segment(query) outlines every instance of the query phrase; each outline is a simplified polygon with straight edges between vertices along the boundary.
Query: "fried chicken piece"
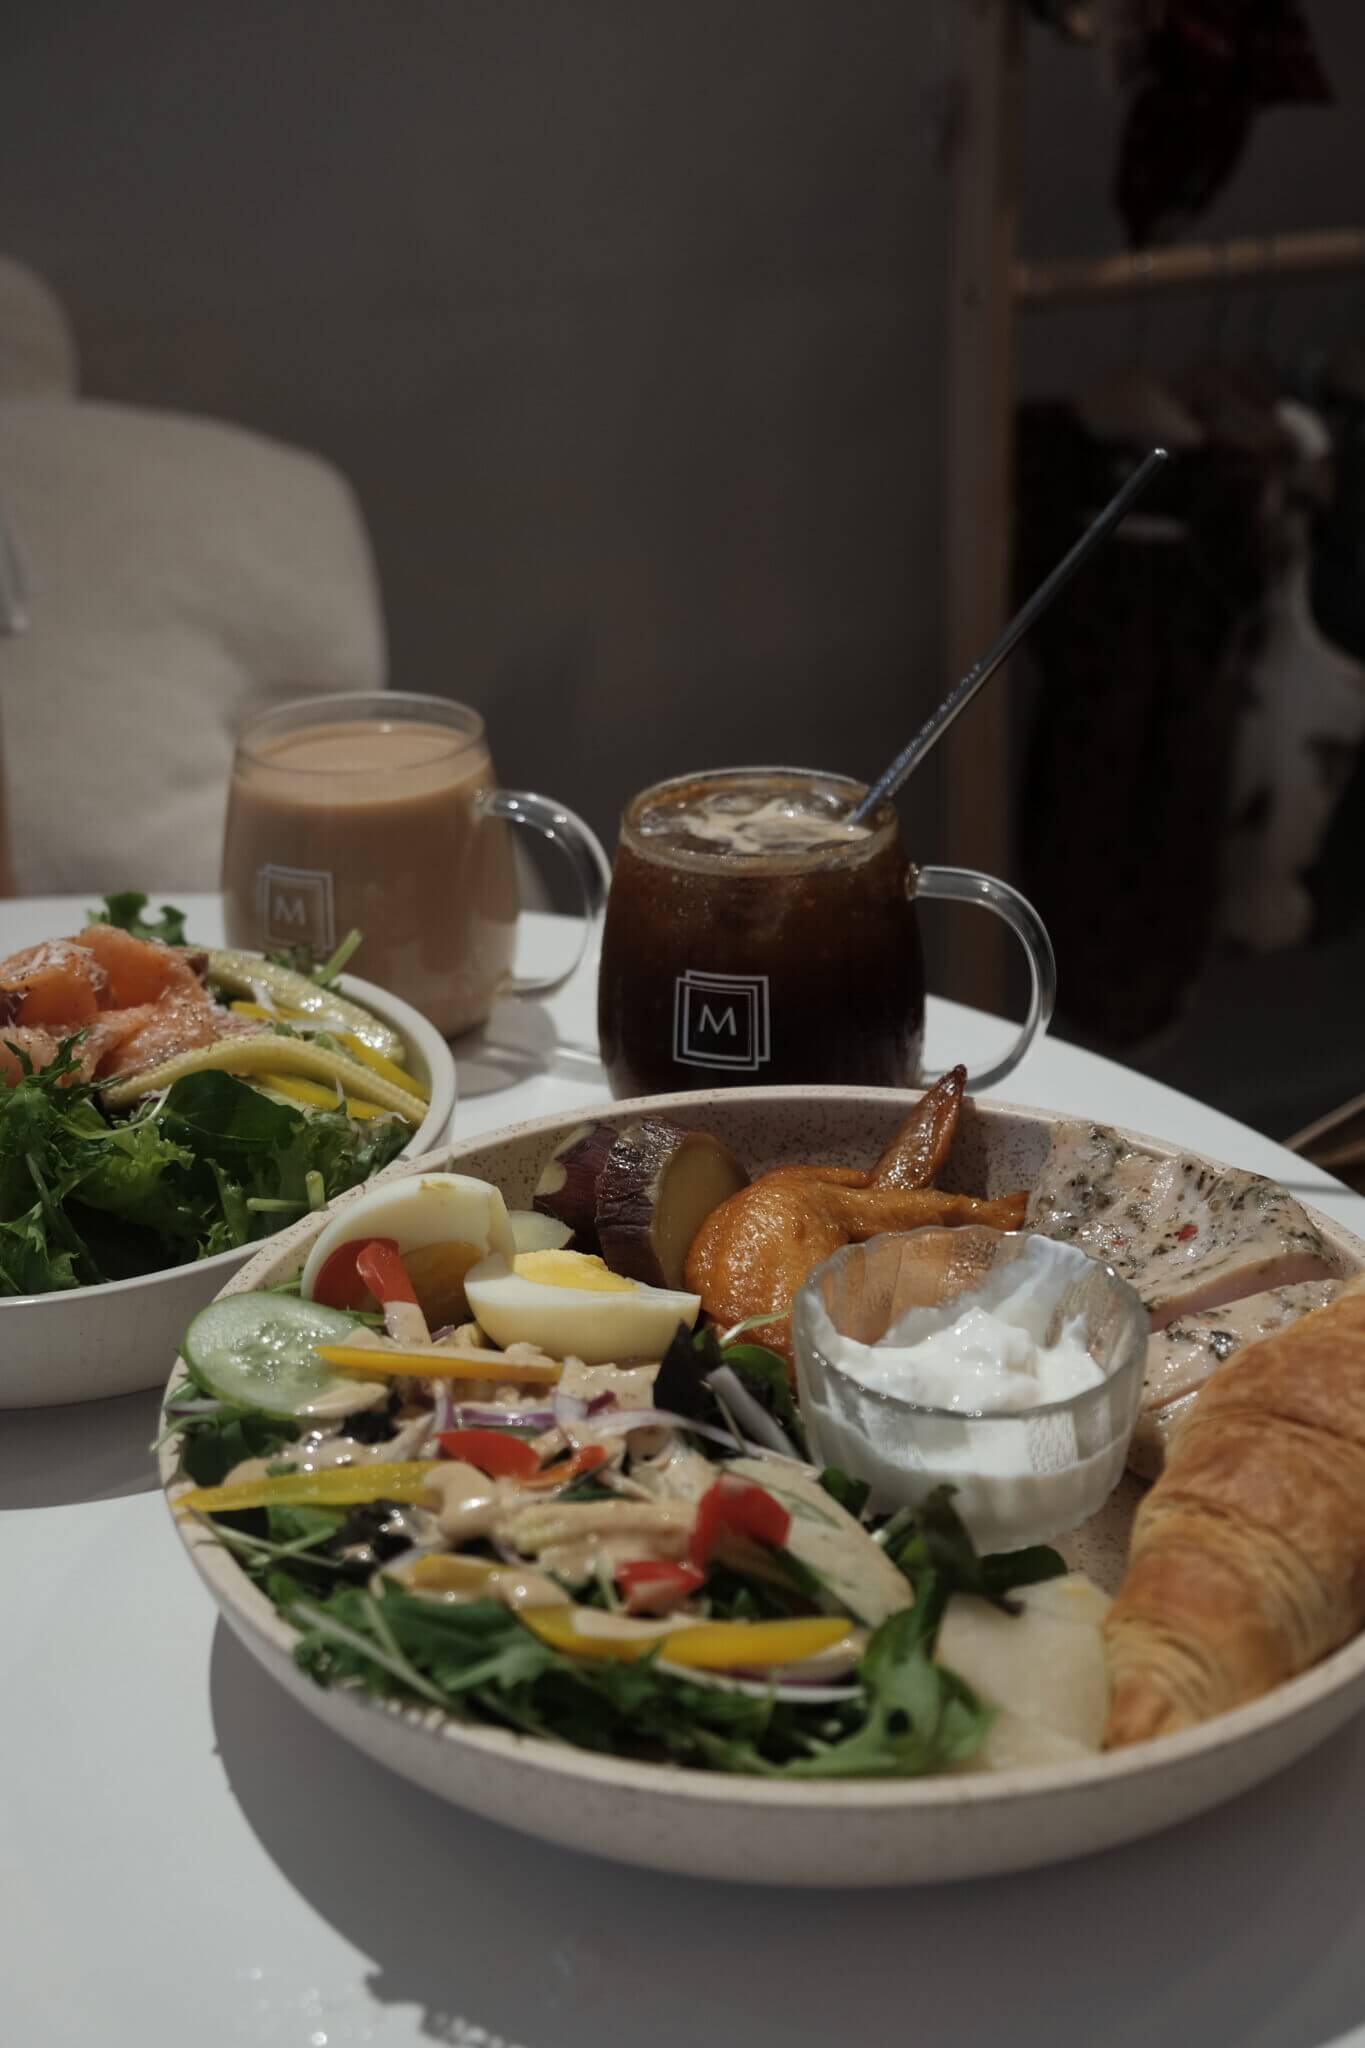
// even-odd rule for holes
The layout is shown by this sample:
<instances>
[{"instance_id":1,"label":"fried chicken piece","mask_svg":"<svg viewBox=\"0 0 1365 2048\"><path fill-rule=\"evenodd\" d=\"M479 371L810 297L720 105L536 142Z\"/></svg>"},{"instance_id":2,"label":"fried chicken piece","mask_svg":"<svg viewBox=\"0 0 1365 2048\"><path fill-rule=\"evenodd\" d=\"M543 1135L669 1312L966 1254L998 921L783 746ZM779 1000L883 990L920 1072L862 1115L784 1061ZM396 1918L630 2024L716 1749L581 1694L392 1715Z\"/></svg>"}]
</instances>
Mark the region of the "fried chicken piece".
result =
<instances>
[{"instance_id":1,"label":"fried chicken piece","mask_svg":"<svg viewBox=\"0 0 1365 2048\"><path fill-rule=\"evenodd\" d=\"M924 1095L892 1139L867 1178L869 1184L905 1188L921 1188L931 1186L944 1166L955 1138L967 1076L966 1065L958 1065L944 1074Z\"/></svg>"},{"instance_id":2,"label":"fried chicken piece","mask_svg":"<svg viewBox=\"0 0 1365 2048\"><path fill-rule=\"evenodd\" d=\"M814 1267L845 1245L885 1233L936 1225L980 1223L1007 1230L1021 1227L1028 1191L991 1200L933 1190L924 1181L942 1166L956 1127L966 1071L958 1067L926 1094L869 1174L848 1168L785 1165L757 1178L711 1212L693 1241L686 1263L686 1282L712 1320L725 1326L752 1316L781 1312L781 1320L764 1327L760 1340L792 1365L789 1308L794 1295Z\"/></svg>"},{"instance_id":3,"label":"fried chicken piece","mask_svg":"<svg viewBox=\"0 0 1365 2048\"><path fill-rule=\"evenodd\" d=\"M798 1164L773 1168L763 1179L817 1179L831 1185L849 1187L887 1186L906 1189L930 1186L946 1161L956 1133L967 1070L961 1064L943 1075L927 1092L899 1128L871 1170Z\"/></svg>"}]
</instances>

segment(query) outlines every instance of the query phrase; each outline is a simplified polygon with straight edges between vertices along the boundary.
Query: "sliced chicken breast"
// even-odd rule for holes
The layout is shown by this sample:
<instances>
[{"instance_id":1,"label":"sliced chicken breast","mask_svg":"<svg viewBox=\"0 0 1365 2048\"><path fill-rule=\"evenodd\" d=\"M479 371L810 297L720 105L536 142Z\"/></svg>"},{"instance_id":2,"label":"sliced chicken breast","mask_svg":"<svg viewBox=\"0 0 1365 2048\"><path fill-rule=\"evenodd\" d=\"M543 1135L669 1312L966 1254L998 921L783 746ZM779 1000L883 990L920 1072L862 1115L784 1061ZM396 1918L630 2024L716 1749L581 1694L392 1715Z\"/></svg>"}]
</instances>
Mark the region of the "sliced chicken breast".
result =
<instances>
[{"instance_id":1,"label":"sliced chicken breast","mask_svg":"<svg viewBox=\"0 0 1365 2048\"><path fill-rule=\"evenodd\" d=\"M1074 1122L1057 1126L1040 1180L1029 1201L1029 1221L1034 1230L1075 1244L1110 1265L1136 1288L1151 1313L1153 1328L1263 1292L1334 1276L1334 1257L1302 1205L1271 1180L1239 1169L1215 1166L1188 1154L1167 1158L1137 1149L1105 1126Z\"/></svg>"},{"instance_id":2,"label":"sliced chicken breast","mask_svg":"<svg viewBox=\"0 0 1365 2048\"><path fill-rule=\"evenodd\" d=\"M1265 1291L1223 1307L1181 1316L1153 1334L1149 1342L1141 1408L1129 1456L1129 1467L1144 1477L1154 1477L1163 1466L1166 1447L1204 1382L1243 1346L1282 1329L1302 1315L1324 1306L1340 1292L1340 1281L1320 1280Z\"/></svg>"}]
</instances>

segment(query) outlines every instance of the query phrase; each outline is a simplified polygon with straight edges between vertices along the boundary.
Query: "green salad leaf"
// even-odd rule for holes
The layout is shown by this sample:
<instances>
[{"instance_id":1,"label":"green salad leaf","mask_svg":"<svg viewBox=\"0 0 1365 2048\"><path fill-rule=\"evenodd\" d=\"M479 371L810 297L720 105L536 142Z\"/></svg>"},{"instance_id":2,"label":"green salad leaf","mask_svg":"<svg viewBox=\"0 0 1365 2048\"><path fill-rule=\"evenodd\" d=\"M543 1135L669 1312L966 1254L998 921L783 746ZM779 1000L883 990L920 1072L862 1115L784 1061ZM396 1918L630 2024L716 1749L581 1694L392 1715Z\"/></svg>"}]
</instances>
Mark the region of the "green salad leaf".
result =
<instances>
[{"instance_id":1,"label":"green salad leaf","mask_svg":"<svg viewBox=\"0 0 1365 2048\"><path fill-rule=\"evenodd\" d=\"M821 1470L819 1477L820 1485L841 1506L856 1519L861 1516L869 1498L871 1489L868 1482L850 1476L837 1467L827 1466Z\"/></svg>"},{"instance_id":2,"label":"green salad leaf","mask_svg":"<svg viewBox=\"0 0 1365 2048\"><path fill-rule=\"evenodd\" d=\"M779 1774L790 1777L922 1775L970 1757L985 1737L996 1710L981 1703L968 1685L953 1672L932 1661L918 1605L892 1615L875 1631L858 1671L868 1699L862 1725L839 1741L817 1745L813 1756L790 1760Z\"/></svg>"},{"instance_id":3,"label":"green salad leaf","mask_svg":"<svg viewBox=\"0 0 1365 2048\"><path fill-rule=\"evenodd\" d=\"M100 1108L97 1086L75 1079L77 1033L40 1072L28 1068L14 1086L0 1088L0 1295L52 1291L165 1268L258 1240L317 1204L364 1180L399 1154L410 1133L397 1118L354 1124L343 1110L317 1112L275 1101L237 1077L215 1070L191 1074L128 1118L111 1118Z\"/></svg>"},{"instance_id":4,"label":"green salad leaf","mask_svg":"<svg viewBox=\"0 0 1365 2048\"><path fill-rule=\"evenodd\" d=\"M265 958L272 963L308 977L324 989L333 987L361 943L363 934L353 927L330 955L320 961L312 946L305 943L276 949L267 953Z\"/></svg>"},{"instance_id":5,"label":"green salad leaf","mask_svg":"<svg viewBox=\"0 0 1365 2048\"><path fill-rule=\"evenodd\" d=\"M9 1221L0 1221L0 1297L51 1292L78 1286L82 1283L76 1271L76 1254L49 1243L43 1203L36 1201L32 1208Z\"/></svg>"},{"instance_id":6,"label":"green salad leaf","mask_svg":"<svg viewBox=\"0 0 1365 2048\"><path fill-rule=\"evenodd\" d=\"M1020 1587L1066 1574L1065 1560L1050 1546L1036 1545L1015 1552L979 1555L966 1528L952 1505L952 1486L936 1487L918 1508L902 1510L885 1524L878 1537L888 1555L920 1591L922 1582L931 1575L946 1595L956 1592L972 1593L1006 1612L1018 1612L1018 1605L1008 1595Z\"/></svg>"},{"instance_id":7,"label":"green salad leaf","mask_svg":"<svg viewBox=\"0 0 1365 2048\"><path fill-rule=\"evenodd\" d=\"M158 919L150 920L142 916L150 901L144 892L122 891L105 895L102 908L87 911L88 922L109 923L141 939L159 940L169 945L180 946L186 945L186 914L171 904L162 904Z\"/></svg>"},{"instance_id":8,"label":"green salad leaf","mask_svg":"<svg viewBox=\"0 0 1365 2048\"><path fill-rule=\"evenodd\" d=\"M987 1733L992 1714L957 1676L932 1663L914 1608L894 1615L874 1633L860 1666L861 1698L806 1704L696 1683L658 1669L654 1657L624 1663L574 1659L542 1643L500 1602L488 1600L446 1605L419 1598L386 1581L380 1595L345 1585L320 1598L283 1569L267 1578L267 1592L300 1633L295 1659L322 1685L351 1680L377 1696L419 1696L457 1716L492 1722L593 1750L767 1776L816 1777L924 1774L970 1755Z\"/></svg>"},{"instance_id":9,"label":"green salad leaf","mask_svg":"<svg viewBox=\"0 0 1365 2048\"><path fill-rule=\"evenodd\" d=\"M680 1324L658 1368L653 1391L659 1407L711 1426L729 1426L725 1410L712 1387L711 1375L724 1365L733 1370L745 1389L783 1429L797 1454L808 1455L805 1429L790 1386L786 1364L779 1355L758 1344L733 1344L722 1347L717 1331L710 1324L694 1332ZM708 1443L701 1444L707 1456L728 1455Z\"/></svg>"}]
</instances>

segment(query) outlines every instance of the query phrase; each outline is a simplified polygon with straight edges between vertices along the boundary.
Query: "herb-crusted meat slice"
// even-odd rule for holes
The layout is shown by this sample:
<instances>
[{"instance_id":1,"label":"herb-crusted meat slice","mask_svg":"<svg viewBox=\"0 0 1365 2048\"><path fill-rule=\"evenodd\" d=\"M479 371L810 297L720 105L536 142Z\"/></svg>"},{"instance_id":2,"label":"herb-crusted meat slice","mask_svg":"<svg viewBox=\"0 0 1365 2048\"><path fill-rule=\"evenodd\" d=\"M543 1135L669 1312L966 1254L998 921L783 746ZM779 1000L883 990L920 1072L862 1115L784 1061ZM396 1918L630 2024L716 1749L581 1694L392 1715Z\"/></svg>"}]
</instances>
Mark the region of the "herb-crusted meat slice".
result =
<instances>
[{"instance_id":1,"label":"herb-crusted meat slice","mask_svg":"<svg viewBox=\"0 0 1365 2048\"><path fill-rule=\"evenodd\" d=\"M1229 1305L1180 1316L1152 1335L1149 1341L1141 1407L1130 1452L1129 1466L1143 1477L1153 1477L1163 1466L1166 1446L1206 1380L1243 1347L1288 1326L1300 1316L1327 1305L1340 1291L1340 1281L1320 1280L1265 1291Z\"/></svg>"},{"instance_id":2,"label":"herb-crusted meat slice","mask_svg":"<svg viewBox=\"0 0 1365 2048\"><path fill-rule=\"evenodd\" d=\"M1234 1168L1217 1166L1184 1153L1168 1159L1133 1147L1112 1130L1095 1124L1072 1122L1057 1126L1043 1173L1029 1203L1029 1222L1039 1232L1074 1244L1109 1264L1135 1287L1150 1310L1155 1330L1177 1318L1268 1290L1333 1276L1334 1262L1327 1245L1302 1206L1272 1180Z\"/></svg>"}]
</instances>

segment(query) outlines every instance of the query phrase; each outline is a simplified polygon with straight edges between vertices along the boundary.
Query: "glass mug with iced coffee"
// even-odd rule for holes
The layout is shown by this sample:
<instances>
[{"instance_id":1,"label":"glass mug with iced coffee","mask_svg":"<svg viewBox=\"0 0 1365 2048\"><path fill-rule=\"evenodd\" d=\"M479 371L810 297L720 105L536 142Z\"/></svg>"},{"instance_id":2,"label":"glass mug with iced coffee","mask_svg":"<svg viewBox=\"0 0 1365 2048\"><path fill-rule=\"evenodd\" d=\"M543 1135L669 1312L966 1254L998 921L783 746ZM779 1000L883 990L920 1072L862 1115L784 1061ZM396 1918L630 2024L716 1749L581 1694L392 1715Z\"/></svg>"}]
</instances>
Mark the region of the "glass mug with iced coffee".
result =
<instances>
[{"instance_id":1,"label":"glass mug with iced coffee","mask_svg":"<svg viewBox=\"0 0 1365 2048\"><path fill-rule=\"evenodd\" d=\"M408 1001L449 1037L483 1022L500 993L539 994L561 986L578 962L550 979L524 980L511 974L519 893L508 825L528 826L561 850L573 868L584 906L583 950L610 879L605 854L587 824L544 796L497 789L481 716L466 705L405 692L324 695L283 705L249 722L239 738L230 788L222 870L228 943L262 951L301 948L324 960L353 928L364 937L356 965L368 979Z\"/></svg>"},{"instance_id":2,"label":"glass mug with iced coffee","mask_svg":"<svg viewBox=\"0 0 1365 2048\"><path fill-rule=\"evenodd\" d=\"M914 1085L921 1079L925 988L916 901L936 897L980 905L1003 917L1025 949L1032 984L1028 1015L1008 1055L970 1080L988 1086L1015 1068L1052 1014L1056 968L1047 932L1026 899L1003 882L970 870L913 866L902 847L894 808L887 803L864 825L848 821L866 786L838 776L794 768L731 769L674 778L636 795L623 815L603 938L598 1017L602 1058L617 1096L746 1083Z\"/></svg>"}]
</instances>

